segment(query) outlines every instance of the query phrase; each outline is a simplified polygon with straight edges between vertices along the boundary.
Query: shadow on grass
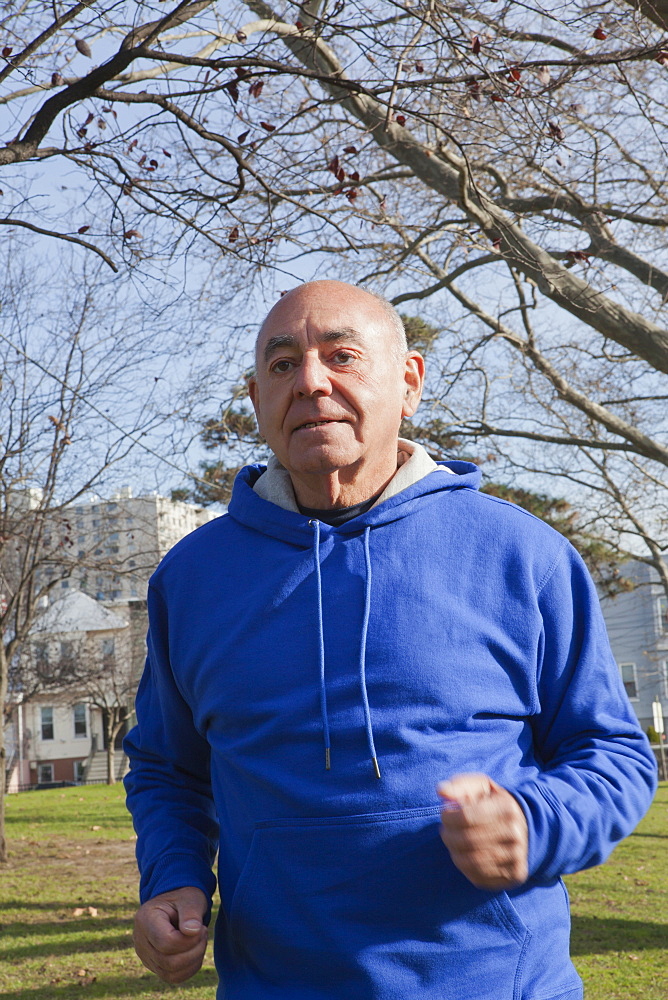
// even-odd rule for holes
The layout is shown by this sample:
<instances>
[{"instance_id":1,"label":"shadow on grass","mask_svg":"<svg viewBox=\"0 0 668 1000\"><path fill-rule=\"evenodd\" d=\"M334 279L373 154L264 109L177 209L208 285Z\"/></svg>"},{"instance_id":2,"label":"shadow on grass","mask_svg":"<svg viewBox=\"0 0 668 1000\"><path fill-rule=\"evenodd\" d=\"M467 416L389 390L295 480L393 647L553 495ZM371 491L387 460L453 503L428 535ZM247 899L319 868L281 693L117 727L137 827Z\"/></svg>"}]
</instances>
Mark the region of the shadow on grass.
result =
<instances>
[{"instance_id":1,"label":"shadow on grass","mask_svg":"<svg viewBox=\"0 0 668 1000\"><path fill-rule=\"evenodd\" d=\"M0 948L0 955L3 961L56 957L58 956L124 950L132 947L131 922L115 920L97 920L84 923L77 921L46 924L14 924L2 929L3 943L10 934L22 943ZM30 939L33 934L38 936L38 943ZM61 940L47 940L58 936ZM77 935L74 940L69 935Z\"/></svg>"},{"instance_id":2,"label":"shadow on grass","mask_svg":"<svg viewBox=\"0 0 668 1000\"><path fill-rule=\"evenodd\" d=\"M648 949L668 949L668 923L659 924L645 921L608 917L597 918L573 915L572 919L571 954L575 956L598 954L608 952L631 951L636 952Z\"/></svg>"},{"instance_id":3,"label":"shadow on grass","mask_svg":"<svg viewBox=\"0 0 668 1000\"><path fill-rule=\"evenodd\" d=\"M95 918L85 917L81 919L51 920L33 923L15 921L0 926L0 959L5 962L31 959L127 950L133 947L132 938L133 918ZM209 938L213 942L217 908L213 910Z\"/></svg>"},{"instance_id":4,"label":"shadow on grass","mask_svg":"<svg viewBox=\"0 0 668 1000\"><path fill-rule=\"evenodd\" d=\"M187 994L190 990L210 988L213 999L218 981L215 971L208 969L200 972L192 980L181 984L176 988L162 983L155 977L148 973L135 979L125 976L103 977L91 983L87 983L83 991L79 982L56 983L34 988L18 989L0 993L0 1000L68 1000L81 997L110 1000L123 1000L150 991L155 994L174 995L175 988L180 993Z\"/></svg>"}]
</instances>

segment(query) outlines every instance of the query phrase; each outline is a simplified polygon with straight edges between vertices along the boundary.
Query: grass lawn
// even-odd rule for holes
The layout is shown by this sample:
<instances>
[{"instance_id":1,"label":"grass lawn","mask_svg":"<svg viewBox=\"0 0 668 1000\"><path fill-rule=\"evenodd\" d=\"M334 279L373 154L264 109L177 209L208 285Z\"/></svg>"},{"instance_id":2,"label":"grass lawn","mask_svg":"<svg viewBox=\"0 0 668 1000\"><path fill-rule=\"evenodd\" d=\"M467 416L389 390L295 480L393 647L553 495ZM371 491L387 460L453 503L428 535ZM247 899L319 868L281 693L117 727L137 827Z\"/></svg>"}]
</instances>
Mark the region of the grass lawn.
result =
<instances>
[{"instance_id":1,"label":"grass lawn","mask_svg":"<svg viewBox=\"0 0 668 1000\"><path fill-rule=\"evenodd\" d=\"M24 793L7 797L7 829L11 857L8 865L0 869L0 1000L79 1000L83 996L113 1000L149 1000L179 993L191 1000L214 1000L216 980L209 953L204 969L191 982L175 987L164 985L142 967L131 946L131 924L136 902L137 881L132 829L124 808L122 787L95 786ZM573 917L572 951L576 965L585 982L587 1000L666 1000L668 996L668 783L663 783L648 817L604 866L568 878Z\"/></svg>"},{"instance_id":2,"label":"grass lawn","mask_svg":"<svg viewBox=\"0 0 668 1000\"><path fill-rule=\"evenodd\" d=\"M209 950L204 969L188 983L175 988L162 983L142 966L135 954L131 942L132 918L137 905L137 874L134 856L134 835L125 805L122 785L32 791L6 797L10 863L0 869L0 1000L82 1000L82 996L110 1000L153 1000L178 993L191 1000L214 1000L217 980Z\"/></svg>"},{"instance_id":3,"label":"grass lawn","mask_svg":"<svg viewBox=\"0 0 668 1000\"><path fill-rule=\"evenodd\" d=\"M620 845L604 865L575 874L566 879L571 899L572 921L572 939L571 950L574 962L585 983L586 1000L668 1000L668 783L662 782L651 810L634 833Z\"/></svg>"}]
</instances>

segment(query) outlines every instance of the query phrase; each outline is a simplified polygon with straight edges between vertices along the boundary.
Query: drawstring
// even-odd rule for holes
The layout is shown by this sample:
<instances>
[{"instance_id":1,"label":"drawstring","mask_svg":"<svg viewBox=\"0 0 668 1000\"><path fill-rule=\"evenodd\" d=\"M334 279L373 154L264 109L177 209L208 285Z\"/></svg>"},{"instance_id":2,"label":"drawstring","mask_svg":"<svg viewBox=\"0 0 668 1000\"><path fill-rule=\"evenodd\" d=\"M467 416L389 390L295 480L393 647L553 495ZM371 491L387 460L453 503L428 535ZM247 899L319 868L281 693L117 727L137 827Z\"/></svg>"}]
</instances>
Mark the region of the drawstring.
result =
<instances>
[{"instance_id":1,"label":"drawstring","mask_svg":"<svg viewBox=\"0 0 668 1000\"><path fill-rule=\"evenodd\" d=\"M371 604L371 584L372 576L369 543L370 527L366 526L364 534L365 578L365 592L364 611L361 634L359 666L360 685L365 721L365 727L368 746L376 777L381 778L375 747L366 683L366 646ZM321 564L320 563L320 523L316 518L308 521L314 529L313 546L313 555L315 568L317 592L319 655L320 696L323 736L325 747L325 766L328 771L331 766L331 753L325 677L325 655L323 621Z\"/></svg>"},{"instance_id":2,"label":"drawstring","mask_svg":"<svg viewBox=\"0 0 668 1000\"><path fill-rule=\"evenodd\" d=\"M366 526L364 534L364 548L366 572L365 587L365 602L360 649L360 663L359 661L361 691L365 718L365 724L368 746L377 779L381 777L376 754L368 698L365 673L366 667L366 646L371 600L371 566L369 544L370 527Z\"/></svg>"},{"instance_id":3,"label":"drawstring","mask_svg":"<svg viewBox=\"0 0 668 1000\"><path fill-rule=\"evenodd\" d=\"M330 756L330 738L326 695L325 672L325 657L323 623L322 596L322 587L319 546L320 542L320 522L314 519L309 522L314 528L313 550L317 587L319 654L320 688L320 695L323 735L325 747L325 766L328 771L331 765Z\"/></svg>"}]
</instances>

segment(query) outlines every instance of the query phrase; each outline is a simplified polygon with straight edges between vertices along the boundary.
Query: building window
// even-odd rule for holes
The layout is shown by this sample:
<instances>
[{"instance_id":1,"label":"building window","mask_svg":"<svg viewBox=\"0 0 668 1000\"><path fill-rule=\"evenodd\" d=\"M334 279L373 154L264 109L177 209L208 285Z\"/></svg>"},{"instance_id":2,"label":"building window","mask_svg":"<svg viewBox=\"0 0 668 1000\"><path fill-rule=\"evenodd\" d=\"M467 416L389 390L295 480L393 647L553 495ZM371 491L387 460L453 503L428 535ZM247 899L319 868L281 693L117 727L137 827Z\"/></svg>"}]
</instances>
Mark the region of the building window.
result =
<instances>
[{"instance_id":1,"label":"building window","mask_svg":"<svg viewBox=\"0 0 668 1000\"><path fill-rule=\"evenodd\" d=\"M84 782L85 774L85 761L74 761L73 764L73 777L75 782L80 783Z\"/></svg>"},{"instance_id":2,"label":"building window","mask_svg":"<svg viewBox=\"0 0 668 1000\"><path fill-rule=\"evenodd\" d=\"M41 706L41 736L42 740L54 740L54 728L53 707Z\"/></svg>"},{"instance_id":3,"label":"building window","mask_svg":"<svg viewBox=\"0 0 668 1000\"><path fill-rule=\"evenodd\" d=\"M664 701L668 701L668 660L663 660L659 665L659 698Z\"/></svg>"},{"instance_id":4,"label":"building window","mask_svg":"<svg viewBox=\"0 0 668 1000\"><path fill-rule=\"evenodd\" d=\"M628 696L631 700L638 700L638 690L636 670L636 665L633 663L624 663L620 665L620 670L625 689Z\"/></svg>"},{"instance_id":5,"label":"building window","mask_svg":"<svg viewBox=\"0 0 668 1000\"><path fill-rule=\"evenodd\" d=\"M102 655L105 660L112 659L115 655L115 642L114 638L103 638L101 641L101 651Z\"/></svg>"},{"instance_id":6,"label":"building window","mask_svg":"<svg viewBox=\"0 0 668 1000\"><path fill-rule=\"evenodd\" d=\"M73 669L75 656L74 643L72 640L66 640L60 642L60 666L62 670L69 670Z\"/></svg>"},{"instance_id":7,"label":"building window","mask_svg":"<svg viewBox=\"0 0 668 1000\"><path fill-rule=\"evenodd\" d=\"M662 634L668 633L668 600L665 595L658 598L659 631Z\"/></svg>"},{"instance_id":8,"label":"building window","mask_svg":"<svg viewBox=\"0 0 668 1000\"><path fill-rule=\"evenodd\" d=\"M53 764L50 763L38 764L38 784L49 784L54 782L54 771Z\"/></svg>"},{"instance_id":9,"label":"building window","mask_svg":"<svg viewBox=\"0 0 668 1000\"><path fill-rule=\"evenodd\" d=\"M83 703L79 703L73 706L74 732L74 737L87 737L86 705Z\"/></svg>"}]
</instances>

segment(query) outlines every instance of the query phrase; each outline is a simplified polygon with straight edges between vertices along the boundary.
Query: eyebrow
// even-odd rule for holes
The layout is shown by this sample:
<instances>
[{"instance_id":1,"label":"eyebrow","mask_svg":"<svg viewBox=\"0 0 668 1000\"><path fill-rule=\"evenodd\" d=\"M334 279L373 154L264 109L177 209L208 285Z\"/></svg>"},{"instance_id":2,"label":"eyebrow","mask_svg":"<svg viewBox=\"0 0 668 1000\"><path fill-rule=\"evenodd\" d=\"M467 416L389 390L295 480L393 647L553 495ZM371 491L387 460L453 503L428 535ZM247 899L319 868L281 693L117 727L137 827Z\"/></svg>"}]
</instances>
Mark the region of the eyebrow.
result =
<instances>
[{"instance_id":1,"label":"eyebrow","mask_svg":"<svg viewBox=\"0 0 668 1000\"><path fill-rule=\"evenodd\" d=\"M329 343L344 339L351 343L357 344L361 344L363 339L360 333L353 328L347 327L339 330L335 330L327 331L318 338L319 343ZM286 347L290 348L298 346L297 338L288 334L284 334L269 338L264 348L263 355L266 362L276 351Z\"/></svg>"}]
</instances>

